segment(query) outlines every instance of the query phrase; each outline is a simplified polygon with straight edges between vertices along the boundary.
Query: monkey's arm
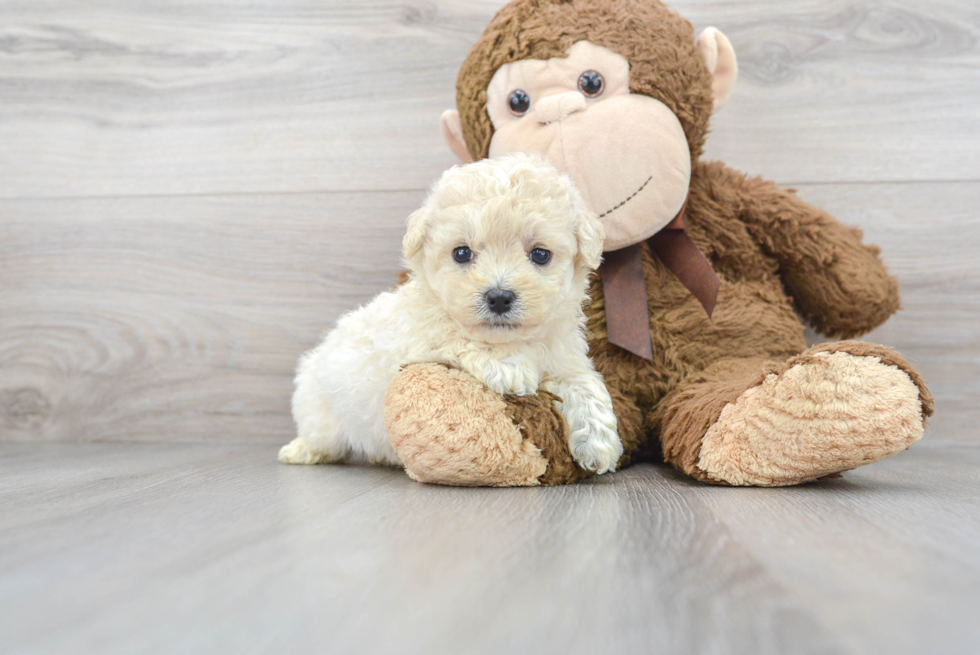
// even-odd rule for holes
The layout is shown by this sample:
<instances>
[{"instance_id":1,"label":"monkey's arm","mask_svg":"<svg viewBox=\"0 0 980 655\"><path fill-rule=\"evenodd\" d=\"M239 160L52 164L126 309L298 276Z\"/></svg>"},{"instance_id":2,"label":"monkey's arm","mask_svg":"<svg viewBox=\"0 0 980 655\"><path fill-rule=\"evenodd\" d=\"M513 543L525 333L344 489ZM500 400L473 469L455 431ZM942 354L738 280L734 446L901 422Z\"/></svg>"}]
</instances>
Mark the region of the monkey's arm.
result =
<instances>
[{"instance_id":1,"label":"monkey's arm","mask_svg":"<svg viewBox=\"0 0 980 655\"><path fill-rule=\"evenodd\" d=\"M879 256L880 248L862 243L862 232L856 228L844 226L827 213L801 200L792 192L778 188L774 183L757 178L742 178L737 191L741 201L741 217L762 249L779 261L779 274L805 320L819 332L831 337L850 338L862 335L880 325L900 308L897 280L889 274Z\"/></svg>"}]
</instances>

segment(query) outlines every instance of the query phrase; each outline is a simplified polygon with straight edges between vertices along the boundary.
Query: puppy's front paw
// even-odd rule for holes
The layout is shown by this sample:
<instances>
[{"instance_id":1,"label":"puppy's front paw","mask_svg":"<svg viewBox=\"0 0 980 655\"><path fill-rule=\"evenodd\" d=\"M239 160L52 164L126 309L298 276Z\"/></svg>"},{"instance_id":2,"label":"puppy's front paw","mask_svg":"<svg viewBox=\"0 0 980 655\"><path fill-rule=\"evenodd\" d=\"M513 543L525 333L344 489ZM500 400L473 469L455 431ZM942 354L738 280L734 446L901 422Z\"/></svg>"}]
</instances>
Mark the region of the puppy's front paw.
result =
<instances>
[{"instance_id":1,"label":"puppy's front paw","mask_svg":"<svg viewBox=\"0 0 980 655\"><path fill-rule=\"evenodd\" d=\"M540 381L540 373L526 358L509 358L491 363L487 366L483 376L483 382L490 389L502 395L511 395L524 396L536 394Z\"/></svg>"},{"instance_id":2,"label":"puppy's front paw","mask_svg":"<svg viewBox=\"0 0 980 655\"><path fill-rule=\"evenodd\" d=\"M596 416L588 417L582 426L572 431L569 440L574 460L583 468L600 474L614 471L617 463L623 453L623 447L617 431L615 415L610 412Z\"/></svg>"}]
</instances>

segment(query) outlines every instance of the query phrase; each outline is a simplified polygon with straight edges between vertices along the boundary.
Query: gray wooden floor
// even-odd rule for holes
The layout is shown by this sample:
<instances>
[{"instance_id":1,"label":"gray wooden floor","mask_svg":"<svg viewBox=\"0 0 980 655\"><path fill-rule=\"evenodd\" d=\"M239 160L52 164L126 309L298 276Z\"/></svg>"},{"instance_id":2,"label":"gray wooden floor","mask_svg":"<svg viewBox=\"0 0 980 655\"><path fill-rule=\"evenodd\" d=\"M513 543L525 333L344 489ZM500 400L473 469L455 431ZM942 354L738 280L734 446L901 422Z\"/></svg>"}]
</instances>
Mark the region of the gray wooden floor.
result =
<instances>
[{"instance_id":1,"label":"gray wooden floor","mask_svg":"<svg viewBox=\"0 0 980 655\"><path fill-rule=\"evenodd\" d=\"M514 653L930 653L980 653L980 447L973 442L934 441L836 480L790 489L718 488L695 484L662 467L643 465L588 483L561 488L494 490L417 485L397 470L362 467L289 467L275 464L270 446L221 444L2 444L0 453L0 651L6 653Z\"/></svg>"},{"instance_id":2,"label":"gray wooden floor","mask_svg":"<svg viewBox=\"0 0 980 655\"><path fill-rule=\"evenodd\" d=\"M713 120L706 156L798 189L802 197L863 228L902 283L903 310L867 339L895 346L921 369L938 401L924 441L898 457L817 485L783 490L723 489L694 485L666 469L642 466L585 484L561 489L473 490L419 486L397 471L366 468L286 468L274 463L275 448L293 435L288 404L294 362L342 312L368 299L395 279L403 223L435 176L454 162L439 135L438 116L453 103L456 68L502 0L258 0L45 0L0 0L0 653L87 652L443 652L980 653L980 150L980 15L975 0L678 0L672 4L700 28L715 24L732 38L742 74L730 102Z\"/></svg>"}]
</instances>

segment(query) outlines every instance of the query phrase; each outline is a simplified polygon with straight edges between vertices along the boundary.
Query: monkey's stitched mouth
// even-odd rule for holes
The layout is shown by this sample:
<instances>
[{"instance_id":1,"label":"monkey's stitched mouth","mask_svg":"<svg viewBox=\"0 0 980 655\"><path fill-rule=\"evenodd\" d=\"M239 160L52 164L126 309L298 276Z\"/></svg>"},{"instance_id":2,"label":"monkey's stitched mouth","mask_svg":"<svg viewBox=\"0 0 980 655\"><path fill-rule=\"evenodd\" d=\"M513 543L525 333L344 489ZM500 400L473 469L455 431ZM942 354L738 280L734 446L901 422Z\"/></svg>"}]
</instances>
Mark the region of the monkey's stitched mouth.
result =
<instances>
[{"instance_id":1,"label":"monkey's stitched mouth","mask_svg":"<svg viewBox=\"0 0 980 655\"><path fill-rule=\"evenodd\" d=\"M610 209L598 215L600 219L620 208L626 204L642 191L649 183L652 179L652 174L637 190L621 202Z\"/></svg>"}]
</instances>

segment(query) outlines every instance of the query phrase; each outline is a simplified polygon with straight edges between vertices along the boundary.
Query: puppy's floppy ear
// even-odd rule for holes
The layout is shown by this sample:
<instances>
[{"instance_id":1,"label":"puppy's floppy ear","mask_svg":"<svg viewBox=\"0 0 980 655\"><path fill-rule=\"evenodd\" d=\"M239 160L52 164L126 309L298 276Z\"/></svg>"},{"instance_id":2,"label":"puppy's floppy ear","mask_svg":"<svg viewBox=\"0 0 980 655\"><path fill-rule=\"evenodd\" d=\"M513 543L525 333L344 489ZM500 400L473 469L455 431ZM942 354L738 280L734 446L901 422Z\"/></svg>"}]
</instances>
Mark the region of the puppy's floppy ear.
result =
<instances>
[{"instance_id":1,"label":"puppy's floppy ear","mask_svg":"<svg viewBox=\"0 0 980 655\"><path fill-rule=\"evenodd\" d=\"M410 215L407 222L407 230L402 243L404 256L406 260L414 260L422 249L426 237L428 226L428 202L420 208Z\"/></svg>"},{"instance_id":2,"label":"puppy's floppy ear","mask_svg":"<svg viewBox=\"0 0 980 655\"><path fill-rule=\"evenodd\" d=\"M605 235L601 220L580 200L576 203L577 211L576 237L578 248L577 259L579 264L590 269L596 269L600 266Z\"/></svg>"}]
</instances>

